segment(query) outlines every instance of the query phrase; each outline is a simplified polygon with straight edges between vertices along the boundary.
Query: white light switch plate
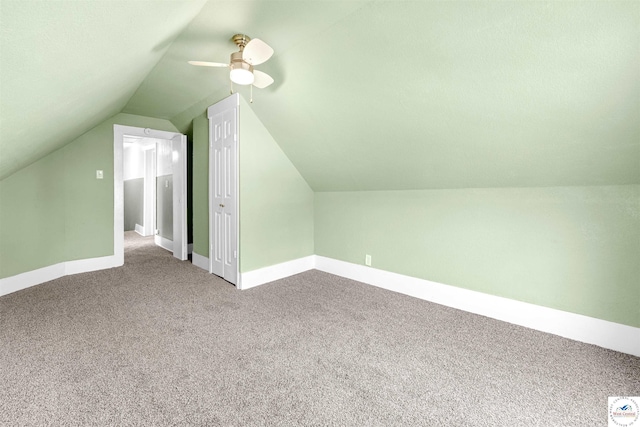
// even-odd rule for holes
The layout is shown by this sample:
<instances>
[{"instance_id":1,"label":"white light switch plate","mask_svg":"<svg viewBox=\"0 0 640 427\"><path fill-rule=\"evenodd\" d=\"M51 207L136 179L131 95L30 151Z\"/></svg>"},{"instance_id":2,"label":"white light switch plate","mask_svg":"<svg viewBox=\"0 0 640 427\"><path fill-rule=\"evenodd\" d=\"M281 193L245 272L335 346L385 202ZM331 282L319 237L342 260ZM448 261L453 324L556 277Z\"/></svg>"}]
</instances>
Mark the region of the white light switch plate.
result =
<instances>
[{"instance_id":1,"label":"white light switch plate","mask_svg":"<svg viewBox=\"0 0 640 427\"><path fill-rule=\"evenodd\" d=\"M103 179L103 170L96 170L96 179Z\"/></svg>"}]
</instances>

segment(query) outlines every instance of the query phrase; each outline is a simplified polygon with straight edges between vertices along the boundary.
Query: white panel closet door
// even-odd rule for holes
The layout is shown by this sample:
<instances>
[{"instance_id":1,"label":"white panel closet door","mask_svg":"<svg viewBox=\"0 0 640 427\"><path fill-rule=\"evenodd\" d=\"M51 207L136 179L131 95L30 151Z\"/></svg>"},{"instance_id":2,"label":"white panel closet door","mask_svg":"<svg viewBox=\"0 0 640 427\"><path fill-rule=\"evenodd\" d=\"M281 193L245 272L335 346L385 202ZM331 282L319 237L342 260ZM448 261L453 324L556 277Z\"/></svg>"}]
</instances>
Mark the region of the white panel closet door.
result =
<instances>
[{"instance_id":1,"label":"white panel closet door","mask_svg":"<svg viewBox=\"0 0 640 427\"><path fill-rule=\"evenodd\" d=\"M210 118L210 208L210 272L221 277L224 276L224 216L224 199L223 194L224 180L223 157L223 113L220 113Z\"/></svg>"},{"instance_id":2,"label":"white panel closet door","mask_svg":"<svg viewBox=\"0 0 640 427\"><path fill-rule=\"evenodd\" d=\"M237 284L238 270L238 206L237 187L238 115L239 95L235 94L208 108L210 144L209 180L210 244L210 272L223 278L233 284Z\"/></svg>"},{"instance_id":3,"label":"white panel closet door","mask_svg":"<svg viewBox=\"0 0 640 427\"><path fill-rule=\"evenodd\" d=\"M237 274L237 241L236 237L237 221L237 183L236 179L237 139L238 134L237 129L237 108L225 111L223 118L223 148L224 164L223 168L224 178L223 204L224 230L224 267L223 278L232 283L236 284Z\"/></svg>"}]
</instances>

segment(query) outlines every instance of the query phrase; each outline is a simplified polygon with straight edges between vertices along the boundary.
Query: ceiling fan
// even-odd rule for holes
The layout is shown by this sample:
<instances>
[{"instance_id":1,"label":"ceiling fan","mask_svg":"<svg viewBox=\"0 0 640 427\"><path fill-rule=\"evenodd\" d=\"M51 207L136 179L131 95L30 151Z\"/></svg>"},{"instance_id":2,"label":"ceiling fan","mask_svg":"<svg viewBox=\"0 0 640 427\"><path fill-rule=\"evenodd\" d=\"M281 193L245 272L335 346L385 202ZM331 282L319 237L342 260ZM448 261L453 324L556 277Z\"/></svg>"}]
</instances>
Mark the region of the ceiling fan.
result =
<instances>
[{"instance_id":1,"label":"ceiling fan","mask_svg":"<svg viewBox=\"0 0 640 427\"><path fill-rule=\"evenodd\" d=\"M232 37L233 42L239 47L239 51L231 54L229 63L223 63L199 61L188 61L189 64L200 66L230 68L230 78L231 82L241 85L252 85L260 89L265 88L272 84L274 81L272 77L265 73L254 69L254 66L264 63L275 53L271 47L261 40L256 38L252 39L249 36L241 34L237 34Z\"/></svg>"}]
</instances>

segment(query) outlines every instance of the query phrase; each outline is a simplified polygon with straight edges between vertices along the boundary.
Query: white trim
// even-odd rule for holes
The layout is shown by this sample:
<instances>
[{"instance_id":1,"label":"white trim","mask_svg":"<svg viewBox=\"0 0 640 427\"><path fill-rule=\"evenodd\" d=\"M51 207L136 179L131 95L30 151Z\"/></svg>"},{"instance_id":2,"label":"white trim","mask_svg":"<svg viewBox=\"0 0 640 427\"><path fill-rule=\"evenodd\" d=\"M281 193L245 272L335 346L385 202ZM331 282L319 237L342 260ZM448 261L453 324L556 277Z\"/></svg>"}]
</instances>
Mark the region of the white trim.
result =
<instances>
[{"instance_id":1,"label":"white trim","mask_svg":"<svg viewBox=\"0 0 640 427\"><path fill-rule=\"evenodd\" d=\"M305 257L263 268L240 274L239 289L245 290L257 286L307 271L315 268L315 255Z\"/></svg>"},{"instance_id":2,"label":"white trim","mask_svg":"<svg viewBox=\"0 0 640 427\"><path fill-rule=\"evenodd\" d=\"M144 227L138 224L135 224L135 229L134 231L138 234L142 236L145 236L144 231Z\"/></svg>"},{"instance_id":3,"label":"white trim","mask_svg":"<svg viewBox=\"0 0 640 427\"><path fill-rule=\"evenodd\" d=\"M458 309L518 325L629 354L640 356L640 328L630 326L536 305L491 295L372 268L320 256L315 256L316 269L368 284Z\"/></svg>"},{"instance_id":4,"label":"white trim","mask_svg":"<svg viewBox=\"0 0 640 427\"><path fill-rule=\"evenodd\" d=\"M396 292L514 324L584 342L640 357L640 328L630 326L495 296L364 266L315 255L314 255L240 274L240 289L246 289L294 275L314 268L326 272ZM14 292L68 275L120 266L116 255L103 257L65 262L0 279L0 297ZM193 264L207 271L209 267L209 259L193 252Z\"/></svg>"},{"instance_id":5,"label":"white trim","mask_svg":"<svg viewBox=\"0 0 640 427\"><path fill-rule=\"evenodd\" d=\"M65 275L70 275L117 267L115 256L105 256L102 257L69 261L65 262Z\"/></svg>"},{"instance_id":6,"label":"white trim","mask_svg":"<svg viewBox=\"0 0 640 427\"><path fill-rule=\"evenodd\" d=\"M113 190L114 202L114 255L117 261L118 265L124 265L124 199L123 178L124 160L123 139L128 127L118 125L114 125L114 186Z\"/></svg>"},{"instance_id":7,"label":"white trim","mask_svg":"<svg viewBox=\"0 0 640 427\"><path fill-rule=\"evenodd\" d=\"M154 238L154 243L164 249L173 253L173 241L165 238L159 235L155 235Z\"/></svg>"},{"instance_id":8,"label":"white trim","mask_svg":"<svg viewBox=\"0 0 640 427\"><path fill-rule=\"evenodd\" d=\"M208 257L203 256L195 252L192 252L192 261L193 265L198 267L208 272L209 270L209 261Z\"/></svg>"},{"instance_id":9,"label":"white trim","mask_svg":"<svg viewBox=\"0 0 640 427\"><path fill-rule=\"evenodd\" d=\"M65 273L65 262L30 271L9 277L0 279L0 296L6 295L29 287L38 285L42 283L62 277Z\"/></svg>"},{"instance_id":10,"label":"white trim","mask_svg":"<svg viewBox=\"0 0 640 427\"><path fill-rule=\"evenodd\" d=\"M9 294L18 291L69 275L116 267L117 265L117 260L115 256L106 256L103 257L63 262L23 273L5 278L0 279L0 296Z\"/></svg>"}]
</instances>

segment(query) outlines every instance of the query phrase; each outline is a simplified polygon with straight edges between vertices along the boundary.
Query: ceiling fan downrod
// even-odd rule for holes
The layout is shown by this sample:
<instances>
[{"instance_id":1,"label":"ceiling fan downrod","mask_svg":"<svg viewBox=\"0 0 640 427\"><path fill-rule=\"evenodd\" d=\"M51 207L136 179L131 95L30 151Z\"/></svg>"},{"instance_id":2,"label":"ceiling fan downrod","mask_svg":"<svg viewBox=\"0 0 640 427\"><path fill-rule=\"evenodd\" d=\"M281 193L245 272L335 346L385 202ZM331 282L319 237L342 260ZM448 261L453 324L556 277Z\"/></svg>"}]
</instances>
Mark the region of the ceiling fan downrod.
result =
<instances>
[{"instance_id":1,"label":"ceiling fan downrod","mask_svg":"<svg viewBox=\"0 0 640 427\"><path fill-rule=\"evenodd\" d=\"M239 47L240 52L242 52L251 39L249 36L242 34L237 34L232 37L232 41Z\"/></svg>"}]
</instances>

